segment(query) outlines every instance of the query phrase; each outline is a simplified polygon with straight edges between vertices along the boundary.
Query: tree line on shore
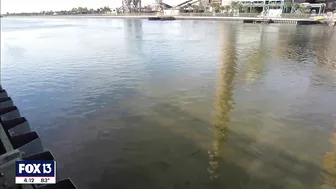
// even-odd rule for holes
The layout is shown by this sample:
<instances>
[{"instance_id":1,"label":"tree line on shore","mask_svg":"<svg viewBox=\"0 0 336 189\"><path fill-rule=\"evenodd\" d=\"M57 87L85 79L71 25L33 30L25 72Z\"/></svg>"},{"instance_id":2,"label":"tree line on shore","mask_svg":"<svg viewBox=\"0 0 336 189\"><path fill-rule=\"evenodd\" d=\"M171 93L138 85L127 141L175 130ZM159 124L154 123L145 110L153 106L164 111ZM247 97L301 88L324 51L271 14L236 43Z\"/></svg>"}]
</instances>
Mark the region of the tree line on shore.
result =
<instances>
[{"instance_id":1,"label":"tree line on shore","mask_svg":"<svg viewBox=\"0 0 336 189\"><path fill-rule=\"evenodd\" d=\"M236 1L234 1L229 5L224 6L219 3L213 3L205 5L199 4L201 5L191 4L189 3L182 7L180 7L180 11L183 12L228 12L231 10L239 10L239 12L246 12L257 13L262 11L262 7L255 7L242 4ZM69 10L54 11L52 10L48 11L34 12L12 13L7 12L6 15L20 15L24 16L33 15L62 15L97 14L104 14L111 13L112 9L108 6L105 6L100 8L95 9L84 7L76 7ZM293 10L299 10L300 13L307 13L312 8L309 6L301 6L297 3L287 2L283 5L284 13L293 13ZM143 10L147 10L151 9L149 5L143 8ZM120 10L115 10L118 11Z\"/></svg>"},{"instance_id":2,"label":"tree line on shore","mask_svg":"<svg viewBox=\"0 0 336 189\"><path fill-rule=\"evenodd\" d=\"M190 3L180 8L180 10L184 11L187 10L192 10L192 12L209 12L209 11L211 7L213 12L228 12L231 10L239 10L239 12L252 12L257 13L261 12L262 8L263 7L255 7L244 4L241 3L237 1L234 1L229 5L224 6L219 3L212 3L208 6L201 5L191 4ZM293 13L295 9L296 10L299 10L300 13L308 13L311 8L311 6L300 6L300 4L295 2L287 2L283 4L284 13Z\"/></svg>"},{"instance_id":3,"label":"tree line on shore","mask_svg":"<svg viewBox=\"0 0 336 189\"><path fill-rule=\"evenodd\" d=\"M110 7L106 6L103 7L95 9L84 7L73 8L70 10L64 10L56 11L50 10L50 11L32 12L13 13L11 13L7 12L6 15L20 15L24 16L33 15L56 15L54 14L61 15L68 15L87 14L105 14L111 12L112 10Z\"/></svg>"}]
</instances>

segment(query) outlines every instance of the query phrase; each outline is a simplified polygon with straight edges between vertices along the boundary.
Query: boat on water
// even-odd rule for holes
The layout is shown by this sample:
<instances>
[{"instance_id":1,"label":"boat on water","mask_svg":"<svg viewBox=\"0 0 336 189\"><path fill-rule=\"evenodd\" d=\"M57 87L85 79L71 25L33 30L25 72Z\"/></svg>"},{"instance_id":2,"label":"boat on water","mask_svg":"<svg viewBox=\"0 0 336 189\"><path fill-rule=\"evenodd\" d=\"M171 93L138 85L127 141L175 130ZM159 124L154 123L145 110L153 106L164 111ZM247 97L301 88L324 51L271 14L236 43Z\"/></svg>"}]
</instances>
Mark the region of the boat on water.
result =
<instances>
[{"instance_id":1,"label":"boat on water","mask_svg":"<svg viewBox=\"0 0 336 189\"><path fill-rule=\"evenodd\" d=\"M166 21L175 20L175 17L169 16L157 16L153 17L148 17L148 20L153 21Z\"/></svg>"},{"instance_id":2,"label":"boat on water","mask_svg":"<svg viewBox=\"0 0 336 189\"><path fill-rule=\"evenodd\" d=\"M320 23L318 24L325 24L323 25L334 26L335 28L336 24L335 19L334 21L332 16L327 17L329 16L313 16L315 17L310 17L310 19L315 21L318 22Z\"/></svg>"},{"instance_id":3,"label":"boat on water","mask_svg":"<svg viewBox=\"0 0 336 189\"><path fill-rule=\"evenodd\" d=\"M323 16L314 16L309 18L315 21L323 21L327 18Z\"/></svg>"}]
</instances>

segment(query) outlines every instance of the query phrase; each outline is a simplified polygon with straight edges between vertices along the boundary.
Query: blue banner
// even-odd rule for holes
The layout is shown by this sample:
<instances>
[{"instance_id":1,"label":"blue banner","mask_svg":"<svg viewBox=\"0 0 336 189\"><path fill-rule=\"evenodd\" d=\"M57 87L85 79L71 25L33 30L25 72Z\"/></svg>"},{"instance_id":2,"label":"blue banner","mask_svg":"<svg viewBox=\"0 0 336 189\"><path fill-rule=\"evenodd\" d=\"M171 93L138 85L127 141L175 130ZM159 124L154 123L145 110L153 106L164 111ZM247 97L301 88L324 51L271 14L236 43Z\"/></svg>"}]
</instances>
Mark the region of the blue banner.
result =
<instances>
[{"instance_id":1,"label":"blue banner","mask_svg":"<svg viewBox=\"0 0 336 189\"><path fill-rule=\"evenodd\" d=\"M55 177L56 175L56 162L54 161L17 161L16 164L16 177Z\"/></svg>"}]
</instances>

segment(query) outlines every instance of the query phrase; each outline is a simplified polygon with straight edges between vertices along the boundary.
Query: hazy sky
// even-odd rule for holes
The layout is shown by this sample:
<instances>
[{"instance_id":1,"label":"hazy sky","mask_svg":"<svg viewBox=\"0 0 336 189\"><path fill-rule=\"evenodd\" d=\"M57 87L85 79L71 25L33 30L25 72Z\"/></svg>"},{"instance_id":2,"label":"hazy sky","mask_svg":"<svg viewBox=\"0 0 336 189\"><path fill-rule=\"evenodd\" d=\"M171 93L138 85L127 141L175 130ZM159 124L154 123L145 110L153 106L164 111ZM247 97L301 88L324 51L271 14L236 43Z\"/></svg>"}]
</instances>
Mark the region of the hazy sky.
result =
<instances>
[{"instance_id":1,"label":"hazy sky","mask_svg":"<svg viewBox=\"0 0 336 189\"><path fill-rule=\"evenodd\" d=\"M121 6L121 0L0 0L1 4L1 13L3 14L7 12L39 12L43 10L47 11L48 10L68 10L73 7L77 7L82 6L80 7L96 8L105 6L109 6L112 8ZM168 4L175 5L186 0L165 0L164 2ZM155 0L142 0L142 5L151 4Z\"/></svg>"}]
</instances>

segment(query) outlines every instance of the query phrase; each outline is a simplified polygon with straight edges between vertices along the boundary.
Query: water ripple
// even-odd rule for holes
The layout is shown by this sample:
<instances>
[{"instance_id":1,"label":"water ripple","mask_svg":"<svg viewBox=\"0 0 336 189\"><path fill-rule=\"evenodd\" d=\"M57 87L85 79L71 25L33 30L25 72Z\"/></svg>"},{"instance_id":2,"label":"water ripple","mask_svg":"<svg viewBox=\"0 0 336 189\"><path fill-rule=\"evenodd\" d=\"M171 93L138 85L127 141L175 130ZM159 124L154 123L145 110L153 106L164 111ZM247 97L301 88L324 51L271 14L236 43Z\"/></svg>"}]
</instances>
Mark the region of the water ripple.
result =
<instances>
[{"instance_id":1,"label":"water ripple","mask_svg":"<svg viewBox=\"0 0 336 189\"><path fill-rule=\"evenodd\" d=\"M59 172L74 179L79 188L184 188L291 188L314 189L316 185L329 184L329 175L323 174L324 181L320 181L321 169L331 172L330 166L320 167L323 161L329 165L333 154L329 141L335 120L336 104L336 73L333 65L336 61L334 54L336 36L332 29L324 27L298 27L287 25L260 25L196 21L152 22L146 20L90 19L7 18L2 20L1 47L2 85L9 93L22 113L29 121L34 130L38 131L47 149L51 149L58 160Z\"/></svg>"}]
</instances>

